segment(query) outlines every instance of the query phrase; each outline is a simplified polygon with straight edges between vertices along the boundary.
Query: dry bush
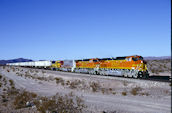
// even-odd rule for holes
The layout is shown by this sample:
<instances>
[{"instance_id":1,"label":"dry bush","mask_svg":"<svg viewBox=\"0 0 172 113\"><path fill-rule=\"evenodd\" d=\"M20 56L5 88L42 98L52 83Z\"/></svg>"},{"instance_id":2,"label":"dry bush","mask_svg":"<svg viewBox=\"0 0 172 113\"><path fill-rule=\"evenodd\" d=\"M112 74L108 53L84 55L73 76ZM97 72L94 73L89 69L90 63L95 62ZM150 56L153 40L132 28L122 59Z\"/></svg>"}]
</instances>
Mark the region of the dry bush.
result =
<instances>
[{"instance_id":1,"label":"dry bush","mask_svg":"<svg viewBox=\"0 0 172 113\"><path fill-rule=\"evenodd\" d=\"M24 92L18 94L15 98L15 99L13 103L15 107L15 109L19 109L24 108L26 107L26 103L32 101L34 97L35 98L37 95L35 93L31 93L26 91L22 91Z\"/></svg>"},{"instance_id":2,"label":"dry bush","mask_svg":"<svg viewBox=\"0 0 172 113\"><path fill-rule=\"evenodd\" d=\"M46 77L37 77L38 80L45 80L46 81L47 80Z\"/></svg>"},{"instance_id":3,"label":"dry bush","mask_svg":"<svg viewBox=\"0 0 172 113\"><path fill-rule=\"evenodd\" d=\"M50 99L44 97L42 101L42 104L38 102L34 102L36 103L36 106L39 112L40 111L42 113L50 112L53 113L81 113L86 106L85 107L84 102L80 97L76 96L74 96L71 92L70 94L63 96L61 96L57 95Z\"/></svg>"},{"instance_id":4,"label":"dry bush","mask_svg":"<svg viewBox=\"0 0 172 113\"><path fill-rule=\"evenodd\" d=\"M140 95L144 95L149 96L149 93L145 92L146 93L141 92L143 93L140 93Z\"/></svg>"},{"instance_id":5,"label":"dry bush","mask_svg":"<svg viewBox=\"0 0 172 113\"><path fill-rule=\"evenodd\" d=\"M94 92L98 91L101 87L101 85L97 82L91 82L90 84L90 88L91 87L93 92Z\"/></svg>"},{"instance_id":6,"label":"dry bush","mask_svg":"<svg viewBox=\"0 0 172 113\"><path fill-rule=\"evenodd\" d=\"M54 77L50 75L50 76L47 77L48 80L53 81L54 79Z\"/></svg>"},{"instance_id":7,"label":"dry bush","mask_svg":"<svg viewBox=\"0 0 172 113\"><path fill-rule=\"evenodd\" d=\"M109 91L112 91L112 88L109 88Z\"/></svg>"},{"instance_id":8,"label":"dry bush","mask_svg":"<svg viewBox=\"0 0 172 113\"><path fill-rule=\"evenodd\" d=\"M117 93L114 91L111 93L115 95Z\"/></svg>"},{"instance_id":9,"label":"dry bush","mask_svg":"<svg viewBox=\"0 0 172 113\"><path fill-rule=\"evenodd\" d=\"M66 85L70 85L70 81L68 79L66 82Z\"/></svg>"},{"instance_id":10,"label":"dry bush","mask_svg":"<svg viewBox=\"0 0 172 113\"><path fill-rule=\"evenodd\" d=\"M103 87L101 90L103 94L105 93L105 89Z\"/></svg>"},{"instance_id":11,"label":"dry bush","mask_svg":"<svg viewBox=\"0 0 172 113\"><path fill-rule=\"evenodd\" d=\"M132 89L130 92L131 94L136 95L140 93L138 92L142 90L142 88L140 87L135 86L137 87L133 88Z\"/></svg>"},{"instance_id":12,"label":"dry bush","mask_svg":"<svg viewBox=\"0 0 172 113\"><path fill-rule=\"evenodd\" d=\"M127 95L127 92L122 92L122 95L125 96Z\"/></svg>"},{"instance_id":13,"label":"dry bush","mask_svg":"<svg viewBox=\"0 0 172 113\"><path fill-rule=\"evenodd\" d=\"M42 70L43 75L45 73L47 72Z\"/></svg>"},{"instance_id":14,"label":"dry bush","mask_svg":"<svg viewBox=\"0 0 172 113\"><path fill-rule=\"evenodd\" d=\"M14 81L13 80L9 80L10 85L13 86L14 86Z\"/></svg>"},{"instance_id":15,"label":"dry bush","mask_svg":"<svg viewBox=\"0 0 172 113\"><path fill-rule=\"evenodd\" d=\"M19 90L14 87L12 88L8 90L7 89L7 93L9 96L13 96L19 94Z\"/></svg>"},{"instance_id":16,"label":"dry bush","mask_svg":"<svg viewBox=\"0 0 172 113\"><path fill-rule=\"evenodd\" d=\"M126 86L128 85L128 82L127 81L123 81L123 85Z\"/></svg>"},{"instance_id":17,"label":"dry bush","mask_svg":"<svg viewBox=\"0 0 172 113\"><path fill-rule=\"evenodd\" d=\"M14 71L12 72L15 72L15 68L11 69Z\"/></svg>"},{"instance_id":18,"label":"dry bush","mask_svg":"<svg viewBox=\"0 0 172 113\"><path fill-rule=\"evenodd\" d=\"M18 72L15 74L22 77L23 75L20 73Z\"/></svg>"},{"instance_id":19,"label":"dry bush","mask_svg":"<svg viewBox=\"0 0 172 113\"><path fill-rule=\"evenodd\" d=\"M58 83L64 84L64 80L62 78L58 77L56 77L55 80L56 80L56 84L60 84Z\"/></svg>"},{"instance_id":20,"label":"dry bush","mask_svg":"<svg viewBox=\"0 0 172 113\"><path fill-rule=\"evenodd\" d=\"M106 110L108 111L103 111L100 113L119 113L116 111L112 111Z\"/></svg>"},{"instance_id":21,"label":"dry bush","mask_svg":"<svg viewBox=\"0 0 172 113\"><path fill-rule=\"evenodd\" d=\"M1 88L2 84L0 81L0 86Z\"/></svg>"},{"instance_id":22,"label":"dry bush","mask_svg":"<svg viewBox=\"0 0 172 113\"><path fill-rule=\"evenodd\" d=\"M4 91L6 91L5 87L3 90Z\"/></svg>"},{"instance_id":23,"label":"dry bush","mask_svg":"<svg viewBox=\"0 0 172 113\"><path fill-rule=\"evenodd\" d=\"M8 84L7 83L7 81L4 77L3 79L4 85Z\"/></svg>"},{"instance_id":24,"label":"dry bush","mask_svg":"<svg viewBox=\"0 0 172 113\"><path fill-rule=\"evenodd\" d=\"M25 77L30 78L31 78L31 75L27 73L26 72Z\"/></svg>"},{"instance_id":25,"label":"dry bush","mask_svg":"<svg viewBox=\"0 0 172 113\"><path fill-rule=\"evenodd\" d=\"M69 86L70 85L69 87L72 89L77 88L81 83L81 81L79 80L75 80L71 82L70 82Z\"/></svg>"},{"instance_id":26,"label":"dry bush","mask_svg":"<svg viewBox=\"0 0 172 113\"><path fill-rule=\"evenodd\" d=\"M2 75L0 75L0 79L2 79Z\"/></svg>"},{"instance_id":27,"label":"dry bush","mask_svg":"<svg viewBox=\"0 0 172 113\"><path fill-rule=\"evenodd\" d=\"M35 72L31 69L29 70L31 74L32 73Z\"/></svg>"},{"instance_id":28,"label":"dry bush","mask_svg":"<svg viewBox=\"0 0 172 113\"><path fill-rule=\"evenodd\" d=\"M112 88L101 88L101 91L104 95L106 92L106 94L110 93L114 93L112 92Z\"/></svg>"},{"instance_id":29,"label":"dry bush","mask_svg":"<svg viewBox=\"0 0 172 113\"><path fill-rule=\"evenodd\" d=\"M9 72L11 71L7 69L7 72Z\"/></svg>"}]
</instances>

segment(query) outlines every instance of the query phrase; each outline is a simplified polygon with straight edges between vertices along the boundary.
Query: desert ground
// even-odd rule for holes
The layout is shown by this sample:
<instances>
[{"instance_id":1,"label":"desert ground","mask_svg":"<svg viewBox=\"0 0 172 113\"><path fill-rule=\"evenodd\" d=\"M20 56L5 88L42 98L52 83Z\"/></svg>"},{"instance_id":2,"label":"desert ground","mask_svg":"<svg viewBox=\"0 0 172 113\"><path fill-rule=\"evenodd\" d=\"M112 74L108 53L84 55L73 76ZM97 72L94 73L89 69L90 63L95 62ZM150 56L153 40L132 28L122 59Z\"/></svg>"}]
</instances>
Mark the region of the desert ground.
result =
<instances>
[{"instance_id":1,"label":"desert ground","mask_svg":"<svg viewBox=\"0 0 172 113\"><path fill-rule=\"evenodd\" d=\"M42 113L55 112L60 113L58 112L73 113L79 112L88 113L171 113L171 83L166 82L162 82L143 80L127 78L94 75L75 73L54 71L39 69L16 67L1 66L0 69L0 113L10 113L8 112L17 113L29 113L38 112Z\"/></svg>"},{"instance_id":2,"label":"desert ground","mask_svg":"<svg viewBox=\"0 0 172 113\"><path fill-rule=\"evenodd\" d=\"M171 76L171 59L164 59L162 60L148 60L146 61L147 63L148 70L150 74L150 76L156 75L163 76Z\"/></svg>"}]
</instances>

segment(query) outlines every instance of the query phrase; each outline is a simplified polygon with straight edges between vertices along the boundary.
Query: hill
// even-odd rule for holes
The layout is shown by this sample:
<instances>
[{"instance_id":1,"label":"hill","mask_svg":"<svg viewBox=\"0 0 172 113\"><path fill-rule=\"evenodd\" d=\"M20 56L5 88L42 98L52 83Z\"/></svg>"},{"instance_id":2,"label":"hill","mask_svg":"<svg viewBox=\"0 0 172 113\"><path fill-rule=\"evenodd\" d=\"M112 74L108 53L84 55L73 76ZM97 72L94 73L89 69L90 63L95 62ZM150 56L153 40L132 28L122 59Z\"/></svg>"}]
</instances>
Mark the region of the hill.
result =
<instances>
[{"instance_id":1,"label":"hill","mask_svg":"<svg viewBox=\"0 0 172 113\"><path fill-rule=\"evenodd\" d=\"M18 58L16 59L4 60L0 60L0 65L5 65L6 63L10 63L23 62L34 61L30 59Z\"/></svg>"}]
</instances>

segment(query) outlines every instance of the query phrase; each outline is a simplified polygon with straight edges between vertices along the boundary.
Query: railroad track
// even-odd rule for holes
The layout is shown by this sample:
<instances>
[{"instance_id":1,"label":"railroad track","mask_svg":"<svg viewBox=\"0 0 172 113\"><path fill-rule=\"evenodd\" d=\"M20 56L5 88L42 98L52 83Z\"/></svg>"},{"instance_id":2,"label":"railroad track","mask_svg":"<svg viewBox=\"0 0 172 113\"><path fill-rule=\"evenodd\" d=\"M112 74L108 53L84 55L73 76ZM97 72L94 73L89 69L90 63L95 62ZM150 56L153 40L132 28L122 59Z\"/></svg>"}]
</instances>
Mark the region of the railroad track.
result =
<instances>
[{"instance_id":1,"label":"railroad track","mask_svg":"<svg viewBox=\"0 0 172 113\"><path fill-rule=\"evenodd\" d=\"M162 82L169 82L170 83L171 82L171 78L168 76L161 76L155 75L157 76L149 76L149 78L127 78L125 79L130 79L143 80L153 81ZM107 75L111 77L117 77L124 78L126 77L117 76Z\"/></svg>"},{"instance_id":2,"label":"railroad track","mask_svg":"<svg viewBox=\"0 0 172 113\"><path fill-rule=\"evenodd\" d=\"M164 82L171 82L171 80L170 76L162 76L154 75L152 76L151 76L148 78L144 80L148 80L155 81Z\"/></svg>"},{"instance_id":3,"label":"railroad track","mask_svg":"<svg viewBox=\"0 0 172 113\"><path fill-rule=\"evenodd\" d=\"M165 76L151 75L153 76L149 76L149 78L126 78L127 79L133 79L146 80L152 81L163 82L171 82L171 80L170 76ZM125 77L118 76L108 75L110 77L114 77L125 78ZM78 74L87 74L85 73L75 73ZM47 70L52 71L54 70L44 69ZM31 68L34 69L40 69L38 68ZM94 76L98 76L96 75L91 75ZM63 72L65 71L61 71L59 72ZM65 73L69 73L71 72L67 72ZM42 70L41 68L40 70ZM23 66L23 68L24 68L24 67Z\"/></svg>"}]
</instances>

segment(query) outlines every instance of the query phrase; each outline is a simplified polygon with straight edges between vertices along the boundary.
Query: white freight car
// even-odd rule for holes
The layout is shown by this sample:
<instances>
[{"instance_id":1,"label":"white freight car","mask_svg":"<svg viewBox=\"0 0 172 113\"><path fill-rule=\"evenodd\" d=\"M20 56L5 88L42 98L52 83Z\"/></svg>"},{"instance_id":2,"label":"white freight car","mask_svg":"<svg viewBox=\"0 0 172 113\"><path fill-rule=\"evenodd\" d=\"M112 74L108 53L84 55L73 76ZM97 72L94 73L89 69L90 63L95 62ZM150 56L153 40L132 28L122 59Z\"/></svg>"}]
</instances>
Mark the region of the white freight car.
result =
<instances>
[{"instance_id":1,"label":"white freight car","mask_svg":"<svg viewBox=\"0 0 172 113\"><path fill-rule=\"evenodd\" d=\"M44 67L44 68L48 67L52 65L52 62L50 61L35 61L34 66L37 67Z\"/></svg>"},{"instance_id":2,"label":"white freight car","mask_svg":"<svg viewBox=\"0 0 172 113\"><path fill-rule=\"evenodd\" d=\"M63 63L61 66L60 70L65 71L73 72L75 67L76 67L76 64L74 60L64 60L62 61Z\"/></svg>"},{"instance_id":3,"label":"white freight car","mask_svg":"<svg viewBox=\"0 0 172 113\"><path fill-rule=\"evenodd\" d=\"M42 67L46 68L51 66L52 64L52 62L50 61L34 61L30 62L25 62L11 63L7 63L7 65L16 66L23 66L26 67L24 66L29 67L37 67L41 68Z\"/></svg>"}]
</instances>

